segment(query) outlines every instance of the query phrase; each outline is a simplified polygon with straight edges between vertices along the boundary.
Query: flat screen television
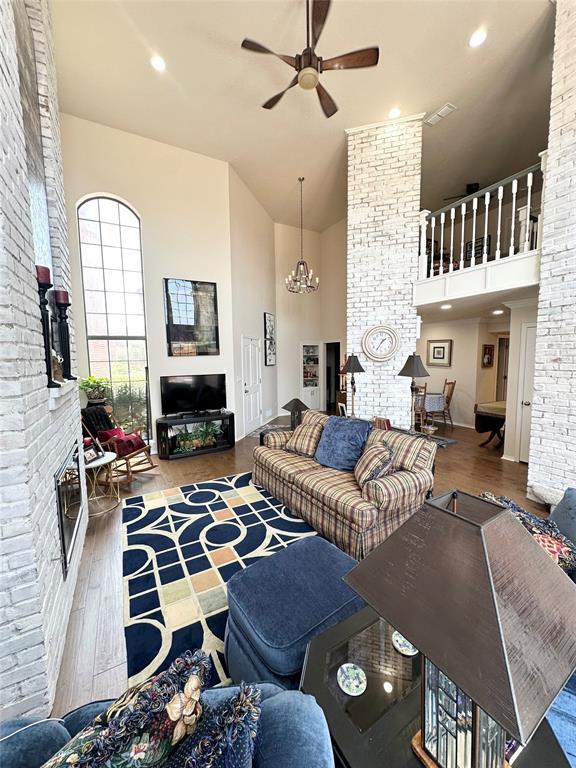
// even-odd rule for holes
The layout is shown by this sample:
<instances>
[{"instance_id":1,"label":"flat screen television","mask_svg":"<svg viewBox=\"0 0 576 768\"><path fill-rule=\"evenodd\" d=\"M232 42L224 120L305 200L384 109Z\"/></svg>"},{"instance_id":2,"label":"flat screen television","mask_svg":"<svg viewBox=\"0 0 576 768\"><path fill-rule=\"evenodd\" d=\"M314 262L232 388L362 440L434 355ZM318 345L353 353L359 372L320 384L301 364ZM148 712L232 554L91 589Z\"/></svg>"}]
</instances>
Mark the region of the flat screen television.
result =
<instances>
[{"instance_id":1,"label":"flat screen television","mask_svg":"<svg viewBox=\"0 0 576 768\"><path fill-rule=\"evenodd\" d=\"M226 407L226 395L225 374L211 374L207 375L173 376L160 376L162 413L167 416L180 413L191 413L218 410Z\"/></svg>"}]
</instances>

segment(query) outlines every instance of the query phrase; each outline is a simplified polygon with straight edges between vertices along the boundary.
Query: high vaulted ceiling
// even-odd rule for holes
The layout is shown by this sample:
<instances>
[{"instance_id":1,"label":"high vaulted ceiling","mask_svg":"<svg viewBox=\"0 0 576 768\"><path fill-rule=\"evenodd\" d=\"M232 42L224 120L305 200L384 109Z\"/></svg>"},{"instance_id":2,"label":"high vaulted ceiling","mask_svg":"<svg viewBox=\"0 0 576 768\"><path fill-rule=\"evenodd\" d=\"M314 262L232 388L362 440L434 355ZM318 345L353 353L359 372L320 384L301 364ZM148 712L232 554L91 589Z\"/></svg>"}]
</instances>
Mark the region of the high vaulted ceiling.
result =
<instances>
[{"instance_id":1,"label":"high vaulted ceiling","mask_svg":"<svg viewBox=\"0 0 576 768\"><path fill-rule=\"evenodd\" d=\"M547 142L554 6L548 0L494 1L334 0L317 52L326 58L375 43L380 46L380 64L374 69L325 72L320 79L340 108L330 120L323 117L315 93L293 88L273 110L265 110L259 105L289 84L294 72L275 57L253 54L239 48L243 37L249 37L280 53L294 54L305 48L304 0L175 0L52 0L61 110L67 113L229 161L277 222L297 225L299 212L297 176L305 176L305 226L320 231L346 215L346 128L387 120L390 109L398 105L404 115L434 111L449 100L459 109L434 127L424 126L422 205L434 210L442 206L444 196L463 194L466 182L478 181L482 187L534 163ZM489 31L486 43L476 50L468 47L469 34L482 25ZM149 66L149 57L158 53L166 60L167 70L160 74Z\"/></svg>"}]
</instances>

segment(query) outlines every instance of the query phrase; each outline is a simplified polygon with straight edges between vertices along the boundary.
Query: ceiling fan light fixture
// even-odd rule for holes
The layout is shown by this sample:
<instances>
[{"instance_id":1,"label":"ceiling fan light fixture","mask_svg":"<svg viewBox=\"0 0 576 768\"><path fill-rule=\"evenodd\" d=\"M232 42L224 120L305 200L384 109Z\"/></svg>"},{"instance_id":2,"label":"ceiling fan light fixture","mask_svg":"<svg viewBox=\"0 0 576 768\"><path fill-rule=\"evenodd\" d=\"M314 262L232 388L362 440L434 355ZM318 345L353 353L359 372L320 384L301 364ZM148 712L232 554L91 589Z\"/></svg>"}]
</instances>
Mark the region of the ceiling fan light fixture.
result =
<instances>
[{"instance_id":1,"label":"ceiling fan light fixture","mask_svg":"<svg viewBox=\"0 0 576 768\"><path fill-rule=\"evenodd\" d=\"M319 79L319 72L313 67L306 67L298 72L298 83L301 88L305 90L311 90L317 87Z\"/></svg>"}]
</instances>

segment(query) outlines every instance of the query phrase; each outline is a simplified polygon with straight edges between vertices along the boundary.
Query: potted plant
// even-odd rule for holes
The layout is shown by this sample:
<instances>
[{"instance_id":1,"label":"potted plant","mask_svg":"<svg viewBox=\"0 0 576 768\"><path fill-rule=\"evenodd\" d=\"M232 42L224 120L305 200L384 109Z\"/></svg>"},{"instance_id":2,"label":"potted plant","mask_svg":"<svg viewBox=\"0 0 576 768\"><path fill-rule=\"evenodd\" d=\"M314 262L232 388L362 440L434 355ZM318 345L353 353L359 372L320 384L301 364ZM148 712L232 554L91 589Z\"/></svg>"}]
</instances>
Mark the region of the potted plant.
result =
<instances>
[{"instance_id":1,"label":"potted plant","mask_svg":"<svg viewBox=\"0 0 576 768\"><path fill-rule=\"evenodd\" d=\"M102 377L89 376L80 380L79 385L80 390L84 392L88 401L88 406L103 405L106 403L106 399L110 386L110 379Z\"/></svg>"}]
</instances>

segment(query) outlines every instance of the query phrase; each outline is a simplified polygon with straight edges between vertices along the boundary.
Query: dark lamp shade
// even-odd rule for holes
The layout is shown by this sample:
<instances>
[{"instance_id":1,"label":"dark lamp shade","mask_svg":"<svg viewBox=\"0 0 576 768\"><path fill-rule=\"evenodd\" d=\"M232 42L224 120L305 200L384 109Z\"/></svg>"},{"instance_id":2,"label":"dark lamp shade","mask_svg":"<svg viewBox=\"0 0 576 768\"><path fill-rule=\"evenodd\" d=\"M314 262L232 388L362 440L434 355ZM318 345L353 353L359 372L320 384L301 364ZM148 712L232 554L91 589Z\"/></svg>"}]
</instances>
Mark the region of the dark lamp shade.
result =
<instances>
[{"instance_id":1,"label":"dark lamp shade","mask_svg":"<svg viewBox=\"0 0 576 768\"><path fill-rule=\"evenodd\" d=\"M282 409L291 412L295 412L308 410L308 406L299 399L298 398L294 398L282 407Z\"/></svg>"},{"instance_id":2,"label":"dark lamp shade","mask_svg":"<svg viewBox=\"0 0 576 768\"><path fill-rule=\"evenodd\" d=\"M397 375L412 378L423 377L427 377L430 375L425 368L419 355L413 354L408 357L402 369Z\"/></svg>"},{"instance_id":3,"label":"dark lamp shade","mask_svg":"<svg viewBox=\"0 0 576 768\"><path fill-rule=\"evenodd\" d=\"M351 374L356 373L365 372L365 370L360 363L358 357L354 354L350 354L348 357L344 366L342 369L341 373L346 374Z\"/></svg>"},{"instance_id":4,"label":"dark lamp shade","mask_svg":"<svg viewBox=\"0 0 576 768\"><path fill-rule=\"evenodd\" d=\"M503 728L522 743L527 742L576 667L576 589L573 583L509 510L468 494L454 491L427 502L344 578L346 582Z\"/></svg>"}]
</instances>

